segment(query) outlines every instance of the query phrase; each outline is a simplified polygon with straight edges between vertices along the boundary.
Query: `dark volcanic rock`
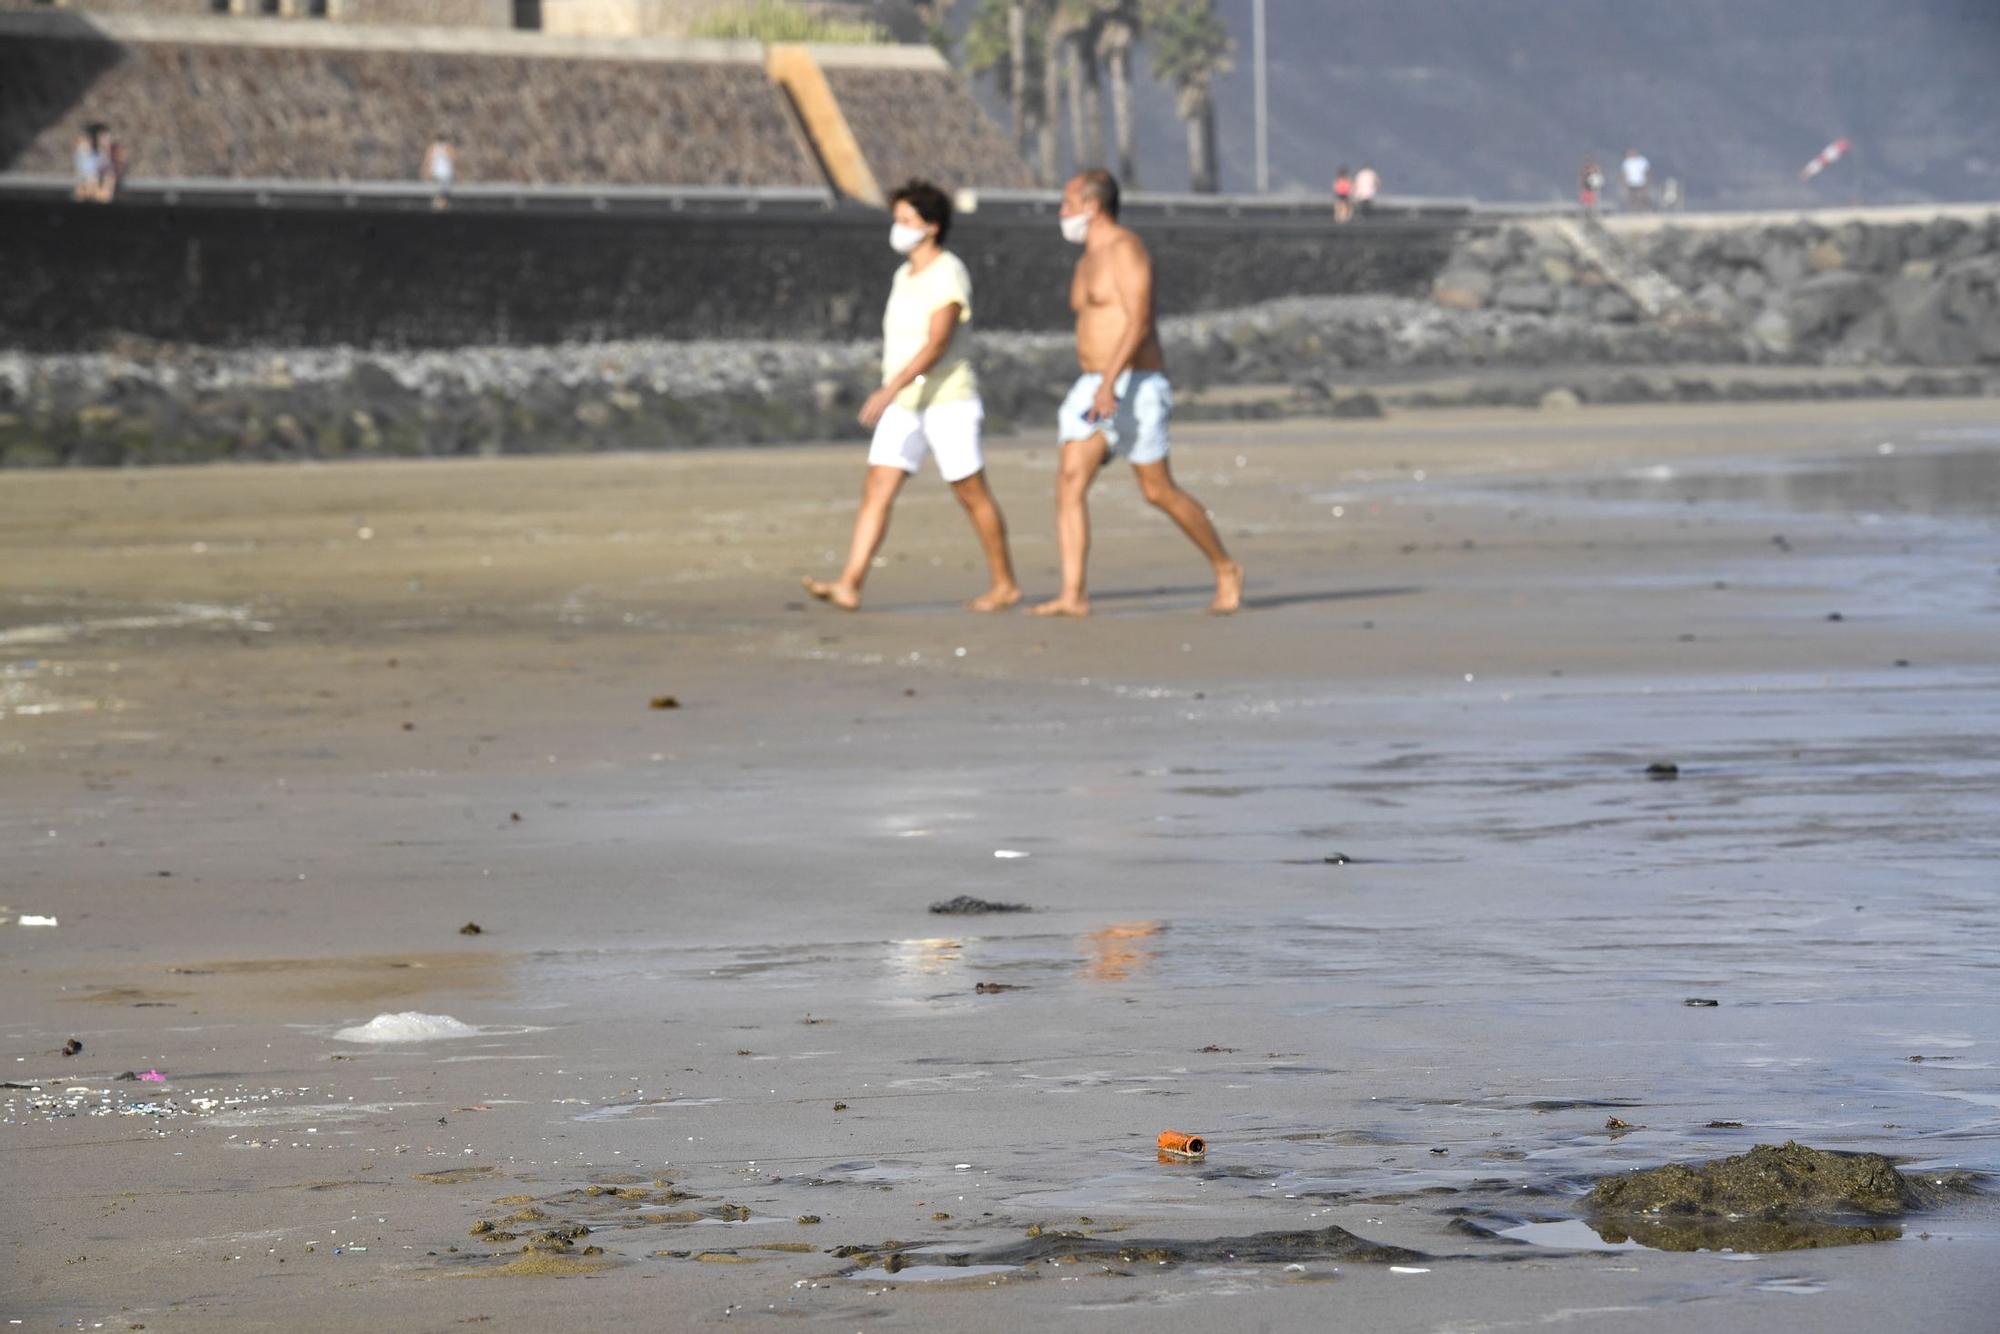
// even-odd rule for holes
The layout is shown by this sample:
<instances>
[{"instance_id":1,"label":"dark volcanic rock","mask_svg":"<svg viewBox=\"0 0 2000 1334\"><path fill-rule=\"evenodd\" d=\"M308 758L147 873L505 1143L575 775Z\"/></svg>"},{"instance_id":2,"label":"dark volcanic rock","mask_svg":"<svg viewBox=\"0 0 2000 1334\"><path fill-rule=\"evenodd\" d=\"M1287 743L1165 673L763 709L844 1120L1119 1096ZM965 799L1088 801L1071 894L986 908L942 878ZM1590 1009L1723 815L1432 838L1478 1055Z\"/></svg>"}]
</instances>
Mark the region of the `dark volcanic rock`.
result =
<instances>
[{"instance_id":1,"label":"dark volcanic rock","mask_svg":"<svg viewBox=\"0 0 2000 1334\"><path fill-rule=\"evenodd\" d=\"M1845 1154L1788 1143L1781 1146L1759 1145L1745 1154L1701 1164L1675 1164L1599 1180L1587 1200L1593 1216L1692 1215L1773 1221L1850 1214L1896 1218L1923 1203L1922 1193L1885 1158L1874 1154Z\"/></svg>"},{"instance_id":2,"label":"dark volcanic rock","mask_svg":"<svg viewBox=\"0 0 2000 1334\"><path fill-rule=\"evenodd\" d=\"M1788 309L1793 328L1801 337L1834 337L1849 324L1876 306L1882 299L1880 284L1865 274L1844 270L1835 270L1817 274L1800 283L1791 293Z\"/></svg>"},{"instance_id":3,"label":"dark volcanic rock","mask_svg":"<svg viewBox=\"0 0 2000 1334\"><path fill-rule=\"evenodd\" d=\"M1553 312L1558 305L1556 289L1546 282L1509 282L1499 288L1492 299L1494 305L1505 310L1541 313Z\"/></svg>"},{"instance_id":4,"label":"dark volcanic rock","mask_svg":"<svg viewBox=\"0 0 2000 1334\"><path fill-rule=\"evenodd\" d=\"M1900 279L1886 288L1887 317L1896 351L1908 360L1923 365L1943 365L2000 360L2000 254L1958 262L1930 282L1915 278Z\"/></svg>"},{"instance_id":5,"label":"dark volcanic rock","mask_svg":"<svg viewBox=\"0 0 2000 1334\"><path fill-rule=\"evenodd\" d=\"M997 913L1029 912L1033 909L1027 905L989 901L968 895L959 895L949 900L933 903L928 912L943 915L975 915Z\"/></svg>"},{"instance_id":6,"label":"dark volcanic rock","mask_svg":"<svg viewBox=\"0 0 2000 1334\"><path fill-rule=\"evenodd\" d=\"M1355 1262L1395 1264L1417 1264L1431 1257L1405 1248L1371 1242L1334 1225L1319 1229L1265 1233L1191 1241L1096 1237L1075 1233L1048 1233L996 1250L973 1254L971 1261L982 1264L1024 1264L1049 1260L1064 1261L1087 1260L1154 1265L1184 1263L1286 1263L1317 1259L1334 1259Z\"/></svg>"}]
</instances>

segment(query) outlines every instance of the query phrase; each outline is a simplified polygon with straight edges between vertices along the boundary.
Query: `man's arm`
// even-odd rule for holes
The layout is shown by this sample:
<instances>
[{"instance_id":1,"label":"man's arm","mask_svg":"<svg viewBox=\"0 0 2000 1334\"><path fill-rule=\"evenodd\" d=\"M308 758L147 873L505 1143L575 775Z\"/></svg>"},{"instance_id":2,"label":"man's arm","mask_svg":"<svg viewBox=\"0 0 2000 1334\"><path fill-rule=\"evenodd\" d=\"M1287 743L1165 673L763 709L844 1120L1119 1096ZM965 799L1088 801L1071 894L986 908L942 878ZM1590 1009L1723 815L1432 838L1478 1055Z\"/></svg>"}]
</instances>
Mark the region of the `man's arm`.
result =
<instances>
[{"instance_id":1,"label":"man's arm","mask_svg":"<svg viewBox=\"0 0 2000 1334\"><path fill-rule=\"evenodd\" d=\"M1135 238L1127 238L1114 248L1109 256L1114 292L1126 320L1123 332L1105 368L1105 381L1114 381L1127 370L1153 330L1153 277L1151 260L1142 243Z\"/></svg>"},{"instance_id":2,"label":"man's arm","mask_svg":"<svg viewBox=\"0 0 2000 1334\"><path fill-rule=\"evenodd\" d=\"M1116 410L1116 381L1128 368L1153 331L1153 276L1150 256L1135 236L1120 240L1107 256L1115 295L1125 319L1124 329L1105 366L1102 381L1093 403L1093 413L1096 418L1110 417Z\"/></svg>"}]
</instances>

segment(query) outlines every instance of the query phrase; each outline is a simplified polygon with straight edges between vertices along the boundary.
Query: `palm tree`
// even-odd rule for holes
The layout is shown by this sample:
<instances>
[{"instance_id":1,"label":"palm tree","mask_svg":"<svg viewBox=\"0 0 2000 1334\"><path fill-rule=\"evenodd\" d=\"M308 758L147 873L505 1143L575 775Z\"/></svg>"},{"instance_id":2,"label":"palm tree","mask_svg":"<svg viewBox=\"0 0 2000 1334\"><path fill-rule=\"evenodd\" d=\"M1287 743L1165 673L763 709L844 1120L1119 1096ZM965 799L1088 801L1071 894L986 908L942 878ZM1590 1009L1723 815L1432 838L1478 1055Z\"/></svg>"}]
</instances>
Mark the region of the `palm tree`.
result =
<instances>
[{"instance_id":1,"label":"palm tree","mask_svg":"<svg viewBox=\"0 0 2000 1334\"><path fill-rule=\"evenodd\" d=\"M1233 45L1226 25L1215 12L1212 0L1149 0L1148 26L1153 47L1153 71L1174 91L1178 113L1186 126L1191 189L1199 193L1214 193L1217 188L1215 86L1217 79L1231 68Z\"/></svg>"},{"instance_id":2,"label":"palm tree","mask_svg":"<svg viewBox=\"0 0 2000 1334\"><path fill-rule=\"evenodd\" d=\"M1029 54L1030 23L1027 0L985 0L974 14L964 40L964 61L969 73L992 75L996 88L1007 93L1016 148L1024 159L1029 158L1041 108L1032 97L1040 80L1040 70Z\"/></svg>"},{"instance_id":3,"label":"palm tree","mask_svg":"<svg viewBox=\"0 0 2000 1334\"><path fill-rule=\"evenodd\" d=\"M1061 117L1063 88L1058 74L1069 39L1057 13L1060 0L1034 0L1043 38L1041 73L1043 108L1039 126L1039 175L1044 184L1053 186L1059 178L1059 128Z\"/></svg>"},{"instance_id":4,"label":"palm tree","mask_svg":"<svg viewBox=\"0 0 2000 1334\"><path fill-rule=\"evenodd\" d=\"M1093 0L1054 0L1052 29L1058 36L1068 86L1073 160L1076 168L1103 166L1104 158L1102 87L1097 52L1101 17L1100 4Z\"/></svg>"},{"instance_id":5,"label":"palm tree","mask_svg":"<svg viewBox=\"0 0 2000 1334\"><path fill-rule=\"evenodd\" d=\"M1023 158L1027 157L1030 137L1029 114L1029 18L1027 0L1007 0L1006 7L1008 57L1012 74L1010 81L1010 108L1016 135L1017 150Z\"/></svg>"},{"instance_id":6,"label":"palm tree","mask_svg":"<svg viewBox=\"0 0 2000 1334\"><path fill-rule=\"evenodd\" d=\"M951 53L953 42L949 20L949 12L956 0L913 0L912 7L923 26L926 40L948 58Z\"/></svg>"},{"instance_id":7,"label":"palm tree","mask_svg":"<svg viewBox=\"0 0 2000 1334\"><path fill-rule=\"evenodd\" d=\"M1100 4L1098 52L1102 57L1111 82L1112 111L1119 175L1127 188L1137 188L1137 170L1132 97L1132 67L1133 53L1141 35L1142 17L1139 0L1112 0L1107 4Z\"/></svg>"}]
</instances>

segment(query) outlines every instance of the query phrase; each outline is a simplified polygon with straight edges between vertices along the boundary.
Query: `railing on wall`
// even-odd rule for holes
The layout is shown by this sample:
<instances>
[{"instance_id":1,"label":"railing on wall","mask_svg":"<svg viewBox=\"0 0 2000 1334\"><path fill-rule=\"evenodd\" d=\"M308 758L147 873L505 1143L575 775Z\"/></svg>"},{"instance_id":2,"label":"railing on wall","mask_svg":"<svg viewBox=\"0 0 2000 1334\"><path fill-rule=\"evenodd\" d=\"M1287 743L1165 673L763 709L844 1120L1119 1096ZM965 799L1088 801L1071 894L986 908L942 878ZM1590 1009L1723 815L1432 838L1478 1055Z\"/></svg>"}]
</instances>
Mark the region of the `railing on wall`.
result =
<instances>
[{"instance_id":1,"label":"railing on wall","mask_svg":"<svg viewBox=\"0 0 2000 1334\"><path fill-rule=\"evenodd\" d=\"M787 214L864 209L829 189L809 186L621 186L478 183L455 185L449 196L453 210L526 212ZM161 203L196 203L261 207L431 208L436 192L419 181L307 181L287 179L142 178L121 186L121 197ZM1128 217L1240 223L1331 224L1331 202L1308 196L1257 196L1132 192L1123 202ZM1372 215L1358 225L1409 224L1461 226L1541 208L1483 205L1471 199L1399 196L1381 199ZM957 201L961 212L999 218L1054 216L1061 197L1054 191L1007 189L960 190ZM72 182L61 176L0 174L0 196L60 198L68 196Z\"/></svg>"},{"instance_id":2,"label":"railing on wall","mask_svg":"<svg viewBox=\"0 0 2000 1334\"><path fill-rule=\"evenodd\" d=\"M814 213L839 207L842 203L830 190L808 186L722 187L712 186L589 186L481 183L455 185L450 193L451 209L482 212L684 213ZM120 198L167 204L231 204L277 209L288 207L432 209L436 191L419 181L307 181L268 179L146 178L121 185ZM68 198L72 182L60 176L0 175L0 196Z\"/></svg>"},{"instance_id":3,"label":"railing on wall","mask_svg":"<svg viewBox=\"0 0 2000 1334\"><path fill-rule=\"evenodd\" d=\"M1309 195L1236 195L1133 191L1124 195L1122 208L1133 215L1242 220L1273 219L1321 221L1331 219L1332 199ZM1379 199L1369 220L1461 220L1484 210L1478 202L1468 198L1393 196ZM1059 193L1047 190L981 189L960 192L959 206L970 211L1002 213L1053 214L1059 205Z\"/></svg>"}]
</instances>

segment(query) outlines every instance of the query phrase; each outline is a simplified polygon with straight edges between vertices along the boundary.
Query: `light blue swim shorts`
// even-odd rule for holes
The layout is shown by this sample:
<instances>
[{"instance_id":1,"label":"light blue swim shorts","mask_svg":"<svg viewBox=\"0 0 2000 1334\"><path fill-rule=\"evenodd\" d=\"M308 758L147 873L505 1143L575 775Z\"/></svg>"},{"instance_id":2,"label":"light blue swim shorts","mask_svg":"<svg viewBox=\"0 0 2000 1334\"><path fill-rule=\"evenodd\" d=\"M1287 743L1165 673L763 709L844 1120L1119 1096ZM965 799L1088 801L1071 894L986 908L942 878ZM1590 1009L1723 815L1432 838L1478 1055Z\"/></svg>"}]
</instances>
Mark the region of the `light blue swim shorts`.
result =
<instances>
[{"instance_id":1,"label":"light blue swim shorts","mask_svg":"<svg viewBox=\"0 0 2000 1334\"><path fill-rule=\"evenodd\" d=\"M1087 417L1103 377L1094 373L1082 375L1064 400L1058 412L1059 439L1064 442L1086 439L1101 430L1108 444L1107 457L1120 458L1134 464L1157 463L1167 456L1169 449L1169 423L1173 400L1171 385L1162 371L1125 371L1116 381L1117 409L1112 417L1091 422Z\"/></svg>"}]
</instances>

